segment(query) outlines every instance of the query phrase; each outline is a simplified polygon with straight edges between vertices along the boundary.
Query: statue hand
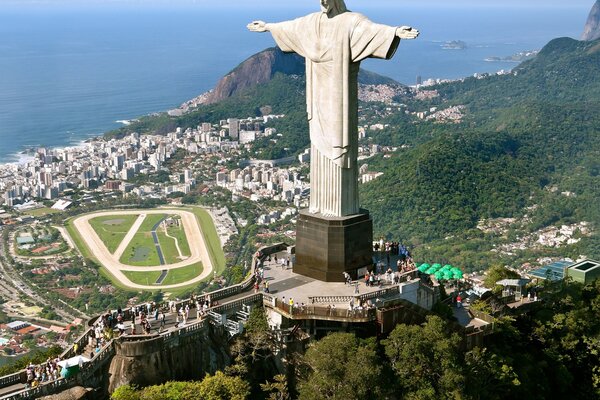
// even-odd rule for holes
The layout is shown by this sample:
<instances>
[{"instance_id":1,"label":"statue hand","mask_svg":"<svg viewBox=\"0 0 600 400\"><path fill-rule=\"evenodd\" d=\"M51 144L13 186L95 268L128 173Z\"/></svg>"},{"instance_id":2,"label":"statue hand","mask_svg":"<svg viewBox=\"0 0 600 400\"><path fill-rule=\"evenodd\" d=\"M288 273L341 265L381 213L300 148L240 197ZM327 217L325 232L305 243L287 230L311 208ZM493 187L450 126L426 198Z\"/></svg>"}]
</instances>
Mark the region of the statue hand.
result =
<instances>
[{"instance_id":1,"label":"statue hand","mask_svg":"<svg viewBox=\"0 0 600 400\"><path fill-rule=\"evenodd\" d=\"M252 31L253 32L266 32L267 30L267 24L263 21L253 21L253 22L247 25L248 30Z\"/></svg>"},{"instance_id":2,"label":"statue hand","mask_svg":"<svg viewBox=\"0 0 600 400\"><path fill-rule=\"evenodd\" d=\"M415 39L419 36L420 32L416 29L408 26L402 26L396 29L396 36L402 39Z\"/></svg>"}]
</instances>

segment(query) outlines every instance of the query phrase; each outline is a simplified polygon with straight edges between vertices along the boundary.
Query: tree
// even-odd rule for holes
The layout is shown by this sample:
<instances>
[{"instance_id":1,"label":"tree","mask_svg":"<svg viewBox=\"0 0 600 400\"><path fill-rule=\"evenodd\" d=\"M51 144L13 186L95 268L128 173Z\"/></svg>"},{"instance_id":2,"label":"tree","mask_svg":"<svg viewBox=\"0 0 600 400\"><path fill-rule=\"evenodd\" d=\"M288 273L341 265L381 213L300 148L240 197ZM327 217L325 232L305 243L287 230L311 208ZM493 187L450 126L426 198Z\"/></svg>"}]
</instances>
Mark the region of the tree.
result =
<instances>
[{"instance_id":1,"label":"tree","mask_svg":"<svg viewBox=\"0 0 600 400\"><path fill-rule=\"evenodd\" d=\"M262 390L269 395L268 400L291 400L291 396L289 392L288 384L285 375L280 374L275 376L273 381L265 383L260 385Z\"/></svg>"},{"instance_id":2,"label":"tree","mask_svg":"<svg viewBox=\"0 0 600 400\"><path fill-rule=\"evenodd\" d=\"M219 371L213 376L207 375L199 385L197 393L202 400L243 400L247 399L250 393L250 385L240 377L236 377L228 376ZM198 398L198 397L190 397L193 398Z\"/></svg>"},{"instance_id":3,"label":"tree","mask_svg":"<svg viewBox=\"0 0 600 400\"><path fill-rule=\"evenodd\" d=\"M492 289L495 291L501 290L501 286L495 284L497 282L504 279L517 279L521 277L517 272L509 270L509 269L501 265L495 265L490 268L487 272L484 282L485 287Z\"/></svg>"},{"instance_id":4,"label":"tree","mask_svg":"<svg viewBox=\"0 0 600 400\"><path fill-rule=\"evenodd\" d=\"M335 399L363 399L384 398L388 388L386 384L381 361L377 354L375 341L371 340L363 342L350 333L333 333L313 344L308 350L301 363L301 375L298 387L300 400Z\"/></svg>"},{"instance_id":5,"label":"tree","mask_svg":"<svg viewBox=\"0 0 600 400\"><path fill-rule=\"evenodd\" d=\"M403 393L406 398L415 399L460 399L463 394L464 380L459 355L460 337L455 333L450 333L446 323L438 316L428 316L426 323L421 326L398 325L383 343L386 355L397 378L398 389Z\"/></svg>"},{"instance_id":6,"label":"tree","mask_svg":"<svg viewBox=\"0 0 600 400\"><path fill-rule=\"evenodd\" d=\"M507 398L517 398L518 396L515 390L521 385L517 375L511 366L495 354L490 352L486 349L481 349L477 347L465 354L466 389L471 398L475 400L484 399L495 400L499 400Z\"/></svg>"}]
</instances>

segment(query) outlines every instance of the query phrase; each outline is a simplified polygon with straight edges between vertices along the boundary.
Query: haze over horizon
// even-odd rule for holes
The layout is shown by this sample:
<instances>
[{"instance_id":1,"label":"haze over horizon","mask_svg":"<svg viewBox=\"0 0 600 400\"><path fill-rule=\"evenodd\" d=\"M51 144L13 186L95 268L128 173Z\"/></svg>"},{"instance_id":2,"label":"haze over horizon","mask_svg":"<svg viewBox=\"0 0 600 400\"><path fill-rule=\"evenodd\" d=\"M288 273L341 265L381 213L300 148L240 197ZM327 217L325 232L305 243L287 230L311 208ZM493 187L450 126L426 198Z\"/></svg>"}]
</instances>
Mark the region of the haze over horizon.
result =
<instances>
[{"instance_id":1,"label":"haze over horizon","mask_svg":"<svg viewBox=\"0 0 600 400\"><path fill-rule=\"evenodd\" d=\"M252 2L244 0L231 0L224 4L216 4L210 0L89 0L84 3L78 0L2 0L3 6L22 7L36 7L66 6L79 8L90 7L130 6L141 7L177 7L200 6L210 8L264 8L268 7L287 8L300 8L311 7L318 3L317 0L297 0L293 1L263 0ZM577 8L582 7L591 8L595 0L570 0L568 4L561 0L530 0L525 2L518 0L499 0L482 2L475 0L456 0L450 6L446 1L438 0L407 0L399 2L394 0L375 0L365 3L358 0L346 0L347 7L363 8L367 9L382 6L397 8L418 6L447 7L516 7L520 8L547 7Z\"/></svg>"}]
</instances>

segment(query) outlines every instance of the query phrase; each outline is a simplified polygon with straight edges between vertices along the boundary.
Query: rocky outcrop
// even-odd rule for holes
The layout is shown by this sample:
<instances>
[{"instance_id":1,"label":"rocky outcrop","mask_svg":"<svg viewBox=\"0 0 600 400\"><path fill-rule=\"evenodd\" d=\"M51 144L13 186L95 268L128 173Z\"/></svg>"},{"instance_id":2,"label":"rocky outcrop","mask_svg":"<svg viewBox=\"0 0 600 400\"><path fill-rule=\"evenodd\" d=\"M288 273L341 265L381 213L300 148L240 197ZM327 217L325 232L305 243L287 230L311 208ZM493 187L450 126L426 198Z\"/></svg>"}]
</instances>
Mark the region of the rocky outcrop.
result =
<instances>
[{"instance_id":1,"label":"rocky outcrop","mask_svg":"<svg viewBox=\"0 0 600 400\"><path fill-rule=\"evenodd\" d=\"M257 85L269 82L277 72L288 75L305 75L305 60L295 53L284 53L278 48L269 48L250 57L219 81L214 89L182 105L184 109L192 105L217 103ZM366 70L361 69L358 79L359 83L367 85L401 85L394 80Z\"/></svg>"},{"instance_id":2,"label":"rocky outcrop","mask_svg":"<svg viewBox=\"0 0 600 400\"><path fill-rule=\"evenodd\" d=\"M226 333L218 331L218 328L207 327L198 331L196 335L178 338L175 342L164 336L135 341L115 341L115 354L110 365L108 374L109 378L108 390L111 394L117 387L127 384L134 384L141 387L163 383L170 380L187 380L200 379L207 373L214 373L230 364Z\"/></svg>"},{"instance_id":3,"label":"rocky outcrop","mask_svg":"<svg viewBox=\"0 0 600 400\"><path fill-rule=\"evenodd\" d=\"M600 0L597 0L590 13L583 33L582 40L587 41L592 41L600 38Z\"/></svg>"},{"instance_id":4,"label":"rocky outcrop","mask_svg":"<svg viewBox=\"0 0 600 400\"><path fill-rule=\"evenodd\" d=\"M93 399L93 392L89 389L79 386L77 386L72 388L65 390L58 394L40 397L40 400L76 400Z\"/></svg>"},{"instance_id":5,"label":"rocky outcrop","mask_svg":"<svg viewBox=\"0 0 600 400\"><path fill-rule=\"evenodd\" d=\"M206 104L215 103L232 96L258 84L267 83L278 72L290 75L299 75L304 73L304 62L303 58L293 53L284 53L277 48L270 48L252 56L246 60L219 81L216 86L207 96L205 102Z\"/></svg>"}]
</instances>

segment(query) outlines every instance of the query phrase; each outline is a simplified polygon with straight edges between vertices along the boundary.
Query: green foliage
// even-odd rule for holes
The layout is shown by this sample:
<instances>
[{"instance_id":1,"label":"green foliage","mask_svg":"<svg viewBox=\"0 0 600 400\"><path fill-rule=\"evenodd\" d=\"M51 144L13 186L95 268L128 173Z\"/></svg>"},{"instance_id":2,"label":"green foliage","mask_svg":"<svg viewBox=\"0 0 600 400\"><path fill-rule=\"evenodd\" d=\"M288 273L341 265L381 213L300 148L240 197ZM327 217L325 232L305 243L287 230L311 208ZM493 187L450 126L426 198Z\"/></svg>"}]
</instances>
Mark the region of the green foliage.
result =
<instances>
[{"instance_id":1,"label":"green foliage","mask_svg":"<svg viewBox=\"0 0 600 400\"><path fill-rule=\"evenodd\" d=\"M173 381L160 385L149 386L142 389L138 389L134 386L126 385L119 387L111 396L111 400L191 400L195 399L210 400L244 400L248 398L249 392L249 385L241 379L237 377L232 377L225 375L221 372L217 372L214 376L208 375L200 382L179 382Z\"/></svg>"},{"instance_id":2,"label":"green foliage","mask_svg":"<svg viewBox=\"0 0 600 400\"><path fill-rule=\"evenodd\" d=\"M262 307L254 307L251 311L245 328L249 336L250 335L264 335L269 333L270 329L269 325L268 325L266 313Z\"/></svg>"},{"instance_id":3,"label":"green foliage","mask_svg":"<svg viewBox=\"0 0 600 400\"><path fill-rule=\"evenodd\" d=\"M388 389L385 383L385 375L373 341L362 342L352 334L342 333L333 333L313 344L306 353L303 361L304 367L304 372L298 386L299 394L299 399L306 400L315 399L362 399L383 398Z\"/></svg>"},{"instance_id":4,"label":"green foliage","mask_svg":"<svg viewBox=\"0 0 600 400\"><path fill-rule=\"evenodd\" d=\"M499 400L517 397L518 389L521 384L513 368L509 365L497 355L490 352L486 349L481 349L477 347L465 354L465 364L466 388L472 399L478 400L479 399Z\"/></svg>"},{"instance_id":5,"label":"green foliage","mask_svg":"<svg viewBox=\"0 0 600 400\"><path fill-rule=\"evenodd\" d=\"M268 400L290 400L292 399L291 395L289 391L287 380L285 376L280 374L275 376L272 382L267 382L260 385L262 390L269 395Z\"/></svg>"},{"instance_id":6,"label":"green foliage","mask_svg":"<svg viewBox=\"0 0 600 400\"><path fill-rule=\"evenodd\" d=\"M460 361L460 337L455 333L450 333L447 325L442 319L436 316L427 316L427 322L422 326L416 326L398 325L383 343L386 355L397 378L395 382L400 390L407 398L416 399L457 399L462 398L464 391L464 378Z\"/></svg>"},{"instance_id":7,"label":"green foliage","mask_svg":"<svg viewBox=\"0 0 600 400\"><path fill-rule=\"evenodd\" d=\"M141 394L134 385L124 385L119 387L113 392L111 396L111 400L141 400Z\"/></svg>"},{"instance_id":8,"label":"green foliage","mask_svg":"<svg viewBox=\"0 0 600 400\"><path fill-rule=\"evenodd\" d=\"M210 400L242 400L247 399L250 394L250 385L239 377L228 376L218 371L214 376L209 375L200 383L197 394L201 399Z\"/></svg>"},{"instance_id":9,"label":"green foliage","mask_svg":"<svg viewBox=\"0 0 600 400\"><path fill-rule=\"evenodd\" d=\"M485 287L492 289L496 292L501 289L501 286L495 284L497 282L504 279L517 279L521 276L516 272L509 269L501 265L495 265L490 268L487 272L484 282Z\"/></svg>"}]
</instances>

